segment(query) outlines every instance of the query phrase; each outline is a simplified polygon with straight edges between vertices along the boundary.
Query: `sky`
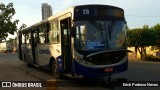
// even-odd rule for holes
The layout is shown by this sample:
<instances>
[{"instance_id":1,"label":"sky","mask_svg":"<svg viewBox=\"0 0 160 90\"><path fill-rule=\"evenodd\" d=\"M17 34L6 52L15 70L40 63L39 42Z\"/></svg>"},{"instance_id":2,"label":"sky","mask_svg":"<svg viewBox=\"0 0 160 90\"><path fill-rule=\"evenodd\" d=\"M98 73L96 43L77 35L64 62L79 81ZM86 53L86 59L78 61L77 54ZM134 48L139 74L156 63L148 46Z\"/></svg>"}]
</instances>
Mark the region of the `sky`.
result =
<instances>
[{"instance_id":1,"label":"sky","mask_svg":"<svg viewBox=\"0 0 160 90\"><path fill-rule=\"evenodd\" d=\"M160 0L0 0L0 2L2 2L6 4L10 2L12 2L16 11L16 13L13 19L17 19L20 20L19 26L23 23L29 26L38 22L42 20L41 8L41 4L45 2L52 6L53 11L53 15L54 15L72 6L78 5L91 4L99 4L116 6L124 9L126 21L129 28L136 28L141 27L144 25L149 25L150 27L155 25L158 23L160 23Z\"/></svg>"}]
</instances>

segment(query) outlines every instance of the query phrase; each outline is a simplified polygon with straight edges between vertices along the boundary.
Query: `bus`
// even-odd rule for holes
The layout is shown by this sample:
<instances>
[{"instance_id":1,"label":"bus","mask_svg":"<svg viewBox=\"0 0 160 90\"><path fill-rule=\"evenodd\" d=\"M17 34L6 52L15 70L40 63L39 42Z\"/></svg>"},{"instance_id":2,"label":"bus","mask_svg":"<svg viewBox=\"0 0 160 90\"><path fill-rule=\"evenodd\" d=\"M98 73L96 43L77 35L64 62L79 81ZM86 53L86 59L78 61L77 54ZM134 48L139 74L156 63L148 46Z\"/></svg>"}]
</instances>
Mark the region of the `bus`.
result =
<instances>
[{"instance_id":1,"label":"bus","mask_svg":"<svg viewBox=\"0 0 160 90\"><path fill-rule=\"evenodd\" d=\"M128 54L129 50L127 50L127 40L126 33L127 27L124 15L124 10L118 7L107 5L100 5L96 4L94 5L84 5L74 6L58 14L52 16L20 31L18 35L18 56L20 60L24 61L27 66L34 65L45 69L51 71L55 78L60 78L61 75L66 75L79 78L94 78L105 77L109 76L126 71L128 67Z\"/></svg>"}]
</instances>

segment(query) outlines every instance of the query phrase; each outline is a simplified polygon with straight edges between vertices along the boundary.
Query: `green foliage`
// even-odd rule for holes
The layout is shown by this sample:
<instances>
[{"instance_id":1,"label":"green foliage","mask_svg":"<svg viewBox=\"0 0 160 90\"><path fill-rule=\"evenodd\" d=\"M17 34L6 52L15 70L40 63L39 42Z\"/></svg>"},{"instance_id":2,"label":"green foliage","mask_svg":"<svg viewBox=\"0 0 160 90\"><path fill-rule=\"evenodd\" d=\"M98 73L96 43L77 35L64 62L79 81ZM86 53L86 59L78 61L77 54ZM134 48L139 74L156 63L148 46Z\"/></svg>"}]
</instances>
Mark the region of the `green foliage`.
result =
<instances>
[{"instance_id":1,"label":"green foliage","mask_svg":"<svg viewBox=\"0 0 160 90\"><path fill-rule=\"evenodd\" d=\"M146 54L147 56L146 51L146 47L149 46L157 46L159 45L160 47L160 41L159 43L160 39L157 37L160 37L160 25L157 25L151 28L150 29L148 25L144 25L142 28L138 28L132 29L127 31L128 39L127 37L128 41L128 46L131 47L135 47L137 52L137 50L138 50L141 56L141 60L145 60L146 58Z\"/></svg>"},{"instance_id":2,"label":"green foliage","mask_svg":"<svg viewBox=\"0 0 160 90\"><path fill-rule=\"evenodd\" d=\"M155 46L157 43L157 34L156 30L155 30L151 28L148 28L150 27L146 25L144 26L142 27L144 28L138 28L132 29L127 31L128 42L128 46L131 47L142 47L151 46Z\"/></svg>"},{"instance_id":3,"label":"green foliage","mask_svg":"<svg viewBox=\"0 0 160 90\"><path fill-rule=\"evenodd\" d=\"M22 24L20 28L18 29L21 30L22 30L26 28L28 26L26 24Z\"/></svg>"},{"instance_id":4,"label":"green foliage","mask_svg":"<svg viewBox=\"0 0 160 90\"><path fill-rule=\"evenodd\" d=\"M156 44L154 46L160 47L160 24L156 24L155 26L151 27L154 31L155 33L156 41L155 39Z\"/></svg>"},{"instance_id":5,"label":"green foliage","mask_svg":"<svg viewBox=\"0 0 160 90\"><path fill-rule=\"evenodd\" d=\"M135 28L135 29L128 30L127 32L128 46L131 47L136 46L134 47L139 46L138 43L138 42L141 40L136 38L140 38L140 29L139 28Z\"/></svg>"},{"instance_id":6,"label":"green foliage","mask_svg":"<svg viewBox=\"0 0 160 90\"><path fill-rule=\"evenodd\" d=\"M16 25L18 24L19 20L16 20L12 21L12 18L15 14L16 13L14 7L13 8L13 3L8 3L10 4L6 5L2 3L0 5L0 38L2 39L6 39L8 35L8 32L10 34L14 34L15 31L17 31L17 26Z\"/></svg>"}]
</instances>

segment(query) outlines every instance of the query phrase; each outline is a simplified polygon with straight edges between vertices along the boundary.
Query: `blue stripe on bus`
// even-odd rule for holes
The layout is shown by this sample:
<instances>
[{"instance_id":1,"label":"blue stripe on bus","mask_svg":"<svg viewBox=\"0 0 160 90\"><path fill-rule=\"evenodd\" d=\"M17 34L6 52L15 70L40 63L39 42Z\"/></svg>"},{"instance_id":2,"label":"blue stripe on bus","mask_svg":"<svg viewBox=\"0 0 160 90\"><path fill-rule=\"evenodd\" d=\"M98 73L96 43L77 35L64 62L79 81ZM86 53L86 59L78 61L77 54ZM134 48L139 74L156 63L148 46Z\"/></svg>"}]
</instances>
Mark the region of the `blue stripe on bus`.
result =
<instances>
[{"instance_id":1,"label":"blue stripe on bus","mask_svg":"<svg viewBox=\"0 0 160 90\"><path fill-rule=\"evenodd\" d=\"M58 66L58 70L60 73L64 73L63 65L62 54L60 57L59 55L56 59ZM61 63L61 67L60 65Z\"/></svg>"},{"instance_id":2,"label":"blue stripe on bus","mask_svg":"<svg viewBox=\"0 0 160 90\"><path fill-rule=\"evenodd\" d=\"M110 76L108 75L119 73L127 70L128 66L128 61L127 61L120 65L113 67L113 72L109 73L105 72L105 68L92 68L84 66L80 64L75 60L73 60L74 72L74 73L78 75L82 75L87 78L94 78L101 77ZM58 64L58 70L62 75L64 72L63 65L62 56L58 56L56 59L56 60ZM42 66L44 68L48 70L50 69L49 64ZM62 64L61 68L60 65L60 64Z\"/></svg>"}]
</instances>

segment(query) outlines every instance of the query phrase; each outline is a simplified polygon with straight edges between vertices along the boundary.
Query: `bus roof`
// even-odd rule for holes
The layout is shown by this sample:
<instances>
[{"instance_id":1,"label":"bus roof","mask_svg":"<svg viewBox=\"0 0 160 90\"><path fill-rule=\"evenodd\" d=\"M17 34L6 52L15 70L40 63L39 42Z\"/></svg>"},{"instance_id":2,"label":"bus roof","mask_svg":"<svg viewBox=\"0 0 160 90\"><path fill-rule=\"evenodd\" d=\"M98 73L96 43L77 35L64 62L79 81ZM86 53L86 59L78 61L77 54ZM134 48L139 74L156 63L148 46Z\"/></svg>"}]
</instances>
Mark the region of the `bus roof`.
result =
<instances>
[{"instance_id":1,"label":"bus roof","mask_svg":"<svg viewBox=\"0 0 160 90\"><path fill-rule=\"evenodd\" d=\"M72 11L74 8L75 7L71 7L67 9L66 10L59 13L55 15L49 17L41 21L30 26L23 30L23 32L24 32L32 28L36 27L40 25L48 22L54 19L55 18L57 18L65 14L65 13L72 12Z\"/></svg>"},{"instance_id":2,"label":"bus roof","mask_svg":"<svg viewBox=\"0 0 160 90\"><path fill-rule=\"evenodd\" d=\"M73 12L74 8L79 7L87 6L86 7L88 6L95 7L99 6L97 7L106 7L115 8L123 10L122 8L117 7L109 5L95 4L88 4L86 5L81 5L73 6L59 13L49 17L43 20L28 27L21 32L24 32L32 28L36 27L40 25L48 22L63 15L70 12Z\"/></svg>"}]
</instances>

